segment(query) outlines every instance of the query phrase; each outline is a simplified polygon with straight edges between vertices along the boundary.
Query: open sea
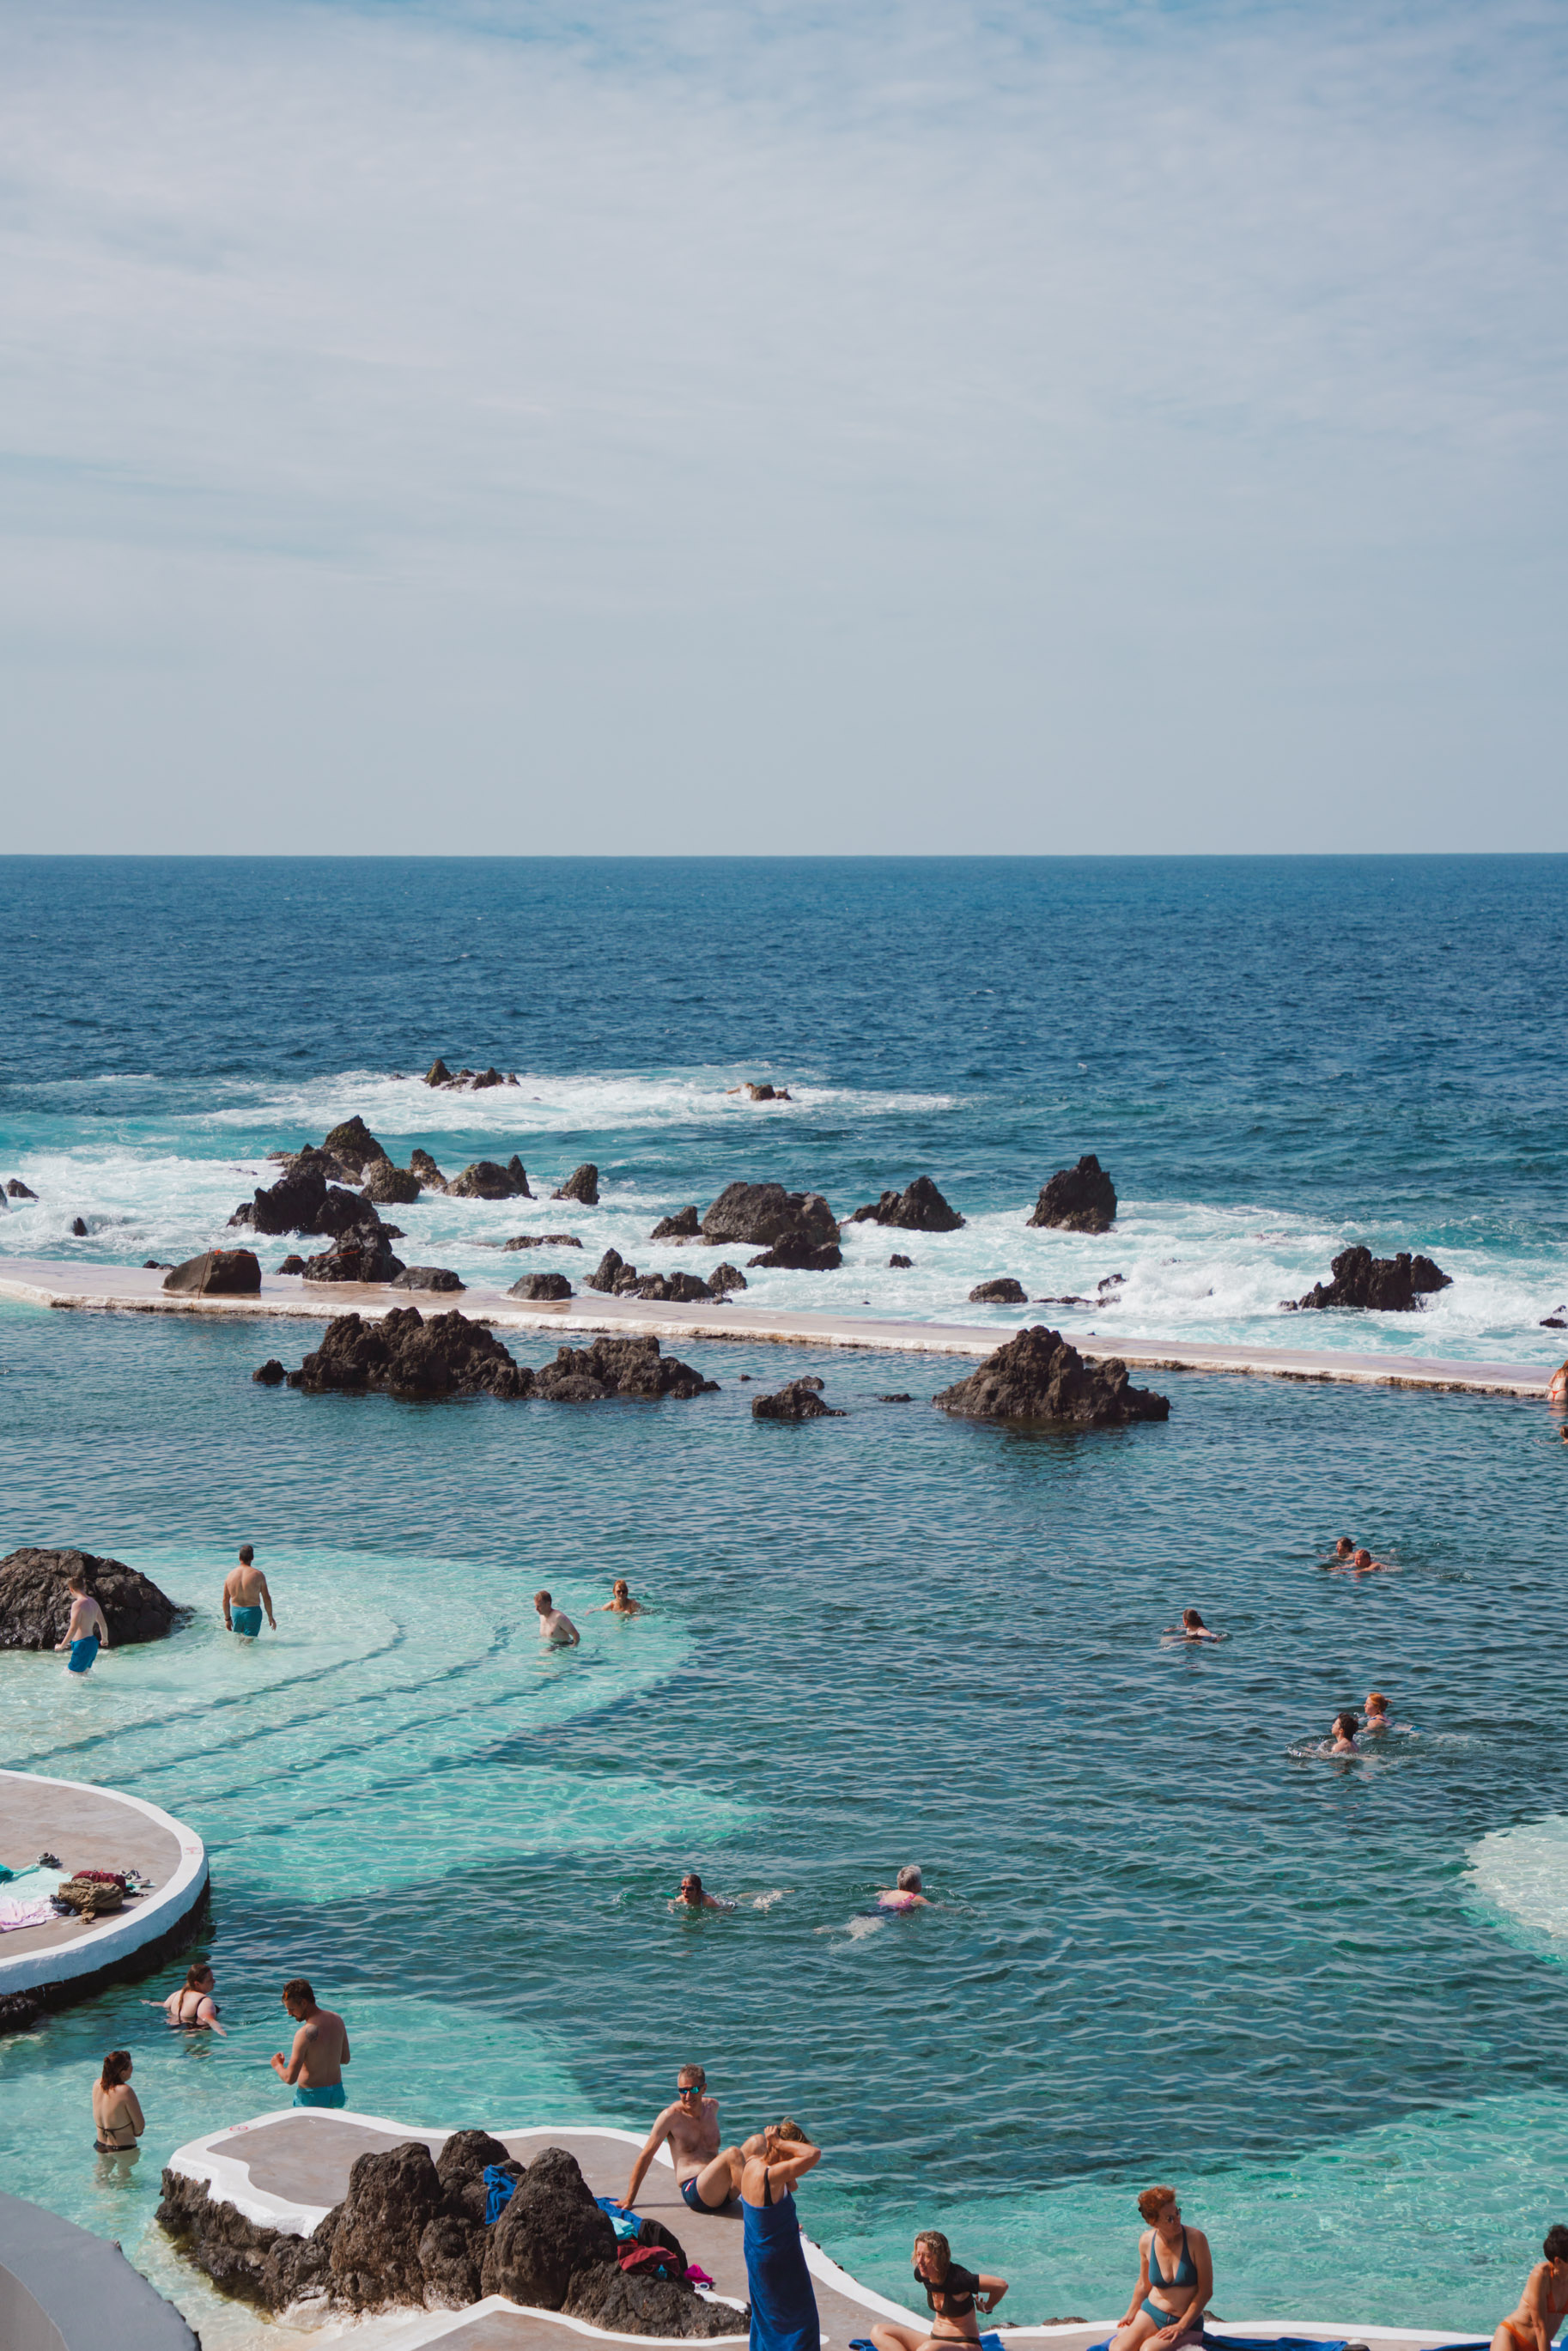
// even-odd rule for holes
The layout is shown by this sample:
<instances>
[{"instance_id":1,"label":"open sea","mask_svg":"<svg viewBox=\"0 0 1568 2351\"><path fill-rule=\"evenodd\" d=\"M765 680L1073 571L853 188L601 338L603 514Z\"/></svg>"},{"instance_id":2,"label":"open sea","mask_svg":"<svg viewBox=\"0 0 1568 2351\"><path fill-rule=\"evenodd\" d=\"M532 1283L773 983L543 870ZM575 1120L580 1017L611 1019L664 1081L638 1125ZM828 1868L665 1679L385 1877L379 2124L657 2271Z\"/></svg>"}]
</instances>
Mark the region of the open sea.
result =
<instances>
[{"instance_id":1,"label":"open sea","mask_svg":"<svg viewBox=\"0 0 1568 2351\"><path fill-rule=\"evenodd\" d=\"M1166 1374L1166 1426L1032 1436L946 1420L925 1398L965 1368L910 1356L681 1343L721 1392L682 1404L421 1405L258 1389L251 1369L307 1343L298 1326L0 1308L0 1547L71 1543L131 1561L197 1614L173 1641L109 1655L79 1687L50 1658L0 1652L4 1761L130 1789L189 1819L210 1845L224 2043L172 2043L150 2009L178 1967L0 2041L0 2184L117 2238L219 2347L259 2331L178 2266L150 2223L161 2161L185 2138L270 2107L281 1980L303 1971L350 2022L354 2105L417 2124L650 2120L685 2060L705 2063L730 2135L793 2112L829 2150L800 2198L805 2225L859 2277L902 2294L915 2227L946 2227L959 2258L1011 2278L1003 2320L1118 2314L1136 2273L1137 2189L1167 2179L1213 2241L1220 2314L1491 2330L1568 2198L1566 1657L1559 1652L1568 1447L1539 1403ZM645 1240L653 1219L742 1176L823 1190L839 1214L926 1172L970 1221L946 1238L855 1228L839 1274L756 1273L747 1301L973 1322L972 1283L1012 1272L1038 1297L1125 1277L1097 1330L1549 1364L1568 1353L1568 1200L1560 984L1568 938L1568 859L1182 861L0 861L0 1171L40 1194L0 1215L0 1255L134 1263L200 1249L286 1148L358 1111L398 1160L522 1156L538 1200L400 1207L404 1257L495 1279L505 1234L571 1228L585 1250L523 1261L580 1273L612 1243L645 1270L684 1261ZM1413 1317L1281 1314L1350 1240L1434 1254L1455 1283ZM91 2152L88 2091L105 2048L131 2044L150 2130L139 2166L106 2178ZM1044 1178L1092 1149L1115 1178L1122 1214L1100 1239L1024 1228ZM221 1633L221 1578L246 1539L271 1579L280 1631L250 1647ZM1408 1729L1351 1765L1314 1752L1333 1712L1380 1687ZM810 1367L848 1417L792 1428L751 1420L756 1387ZM517 1071L518 1088L444 1096L418 1081L434 1056ZM528 1597L546 1583L584 1629L580 1652L540 1655ZM879 1920L873 1889L918 1860L936 1908ZM1343 1531L1393 1569L1358 1584L1316 1566ZM549 1188L586 1158L601 1166L601 1207L551 1206ZM737 1906L695 1917L668 1907L686 1865ZM1186 1604L1229 1637L1199 1654L1160 1646ZM591 1614L622 1573L652 1612L631 1624ZM789 1086L790 1103L757 1105L728 1091L748 1078Z\"/></svg>"}]
</instances>

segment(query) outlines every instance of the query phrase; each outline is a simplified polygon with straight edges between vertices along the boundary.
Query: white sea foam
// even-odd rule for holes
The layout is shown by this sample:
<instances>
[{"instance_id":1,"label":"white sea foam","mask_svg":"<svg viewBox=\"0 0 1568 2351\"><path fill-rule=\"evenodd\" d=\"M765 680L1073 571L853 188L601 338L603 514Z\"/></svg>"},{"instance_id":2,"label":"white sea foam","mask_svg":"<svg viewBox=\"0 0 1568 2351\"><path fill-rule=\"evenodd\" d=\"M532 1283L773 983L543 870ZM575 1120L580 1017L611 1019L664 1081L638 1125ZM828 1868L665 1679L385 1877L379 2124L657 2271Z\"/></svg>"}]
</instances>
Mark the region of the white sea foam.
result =
<instances>
[{"instance_id":1,"label":"white sea foam","mask_svg":"<svg viewBox=\"0 0 1568 2351\"><path fill-rule=\"evenodd\" d=\"M1521 1932L1531 1944L1568 1961L1568 1817L1555 1814L1487 1834L1468 1850L1465 1884L1473 1899L1505 1921L1515 1938Z\"/></svg>"}]
</instances>

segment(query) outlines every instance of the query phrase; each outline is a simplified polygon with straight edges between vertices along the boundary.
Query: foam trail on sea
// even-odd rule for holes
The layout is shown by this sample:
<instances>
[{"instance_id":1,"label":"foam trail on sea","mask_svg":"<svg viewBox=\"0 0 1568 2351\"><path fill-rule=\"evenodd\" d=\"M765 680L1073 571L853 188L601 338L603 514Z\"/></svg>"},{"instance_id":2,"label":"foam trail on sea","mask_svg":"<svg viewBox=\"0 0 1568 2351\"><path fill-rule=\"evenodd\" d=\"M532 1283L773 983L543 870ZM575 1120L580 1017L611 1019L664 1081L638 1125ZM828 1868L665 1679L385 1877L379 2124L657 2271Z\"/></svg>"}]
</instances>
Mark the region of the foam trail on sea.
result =
<instances>
[{"instance_id":1,"label":"foam trail on sea","mask_svg":"<svg viewBox=\"0 0 1568 2351\"><path fill-rule=\"evenodd\" d=\"M1568 1817L1555 1814L1487 1834L1468 1850L1465 1883L1472 1897L1504 1921L1511 1938L1568 1963Z\"/></svg>"}]
</instances>

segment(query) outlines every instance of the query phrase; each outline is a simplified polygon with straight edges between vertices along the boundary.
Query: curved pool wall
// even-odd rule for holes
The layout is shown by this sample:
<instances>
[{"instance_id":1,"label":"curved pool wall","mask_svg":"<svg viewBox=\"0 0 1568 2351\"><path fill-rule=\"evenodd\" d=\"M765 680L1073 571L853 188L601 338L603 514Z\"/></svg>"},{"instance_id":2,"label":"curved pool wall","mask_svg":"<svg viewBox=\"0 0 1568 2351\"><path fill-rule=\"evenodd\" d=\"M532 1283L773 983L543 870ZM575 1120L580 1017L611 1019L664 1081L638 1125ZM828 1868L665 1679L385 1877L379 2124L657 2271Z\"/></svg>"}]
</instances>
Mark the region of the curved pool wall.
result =
<instances>
[{"instance_id":1,"label":"curved pool wall","mask_svg":"<svg viewBox=\"0 0 1568 2351\"><path fill-rule=\"evenodd\" d=\"M118 2244L108 2243L44 2209L11 2194L0 2193L0 2344L8 2351L201 2351L197 2338L181 2314L131 2265Z\"/></svg>"},{"instance_id":2,"label":"curved pool wall","mask_svg":"<svg viewBox=\"0 0 1568 2351\"><path fill-rule=\"evenodd\" d=\"M68 1867L73 1848L80 1860L84 1827L91 1847L90 1865L108 1866L128 1856L116 1844L115 1813L131 1814L130 1835L147 1823L154 1834L150 1844L160 1864L153 1890L65 1942L25 1949L35 1939L26 1933L0 1939L0 2001L26 1994L50 2009L88 1996L112 1982L143 1975L193 1940L207 1897L208 1866L204 1844L188 1826L146 1799L85 1783L0 1768L0 1823L28 1844L60 1844Z\"/></svg>"}]
</instances>

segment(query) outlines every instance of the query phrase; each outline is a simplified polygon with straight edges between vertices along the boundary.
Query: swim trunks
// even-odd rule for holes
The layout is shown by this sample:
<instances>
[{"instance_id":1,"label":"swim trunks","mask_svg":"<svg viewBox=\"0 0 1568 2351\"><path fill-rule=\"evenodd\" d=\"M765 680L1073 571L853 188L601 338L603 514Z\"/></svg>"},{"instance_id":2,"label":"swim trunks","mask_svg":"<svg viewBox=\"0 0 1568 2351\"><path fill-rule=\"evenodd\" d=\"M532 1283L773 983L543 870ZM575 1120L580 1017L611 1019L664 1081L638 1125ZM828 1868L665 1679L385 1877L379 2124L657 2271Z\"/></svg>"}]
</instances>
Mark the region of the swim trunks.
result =
<instances>
[{"instance_id":1,"label":"swim trunks","mask_svg":"<svg viewBox=\"0 0 1568 2351\"><path fill-rule=\"evenodd\" d=\"M86 1674L92 1666L99 1650L99 1636L94 1634L71 1642L67 1671L75 1674Z\"/></svg>"},{"instance_id":2,"label":"swim trunks","mask_svg":"<svg viewBox=\"0 0 1568 2351\"><path fill-rule=\"evenodd\" d=\"M293 2103L295 2106L341 2108L346 2107L346 2094L343 2084L321 2086L296 2085Z\"/></svg>"},{"instance_id":3,"label":"swim trunks","mask_svg":"<svg viewBox=\"0 0 1568 2351\"><path fill-rule=\"evenodd\" d=\"M262 1618L261 1606L236 1606L231 1609L232 1628L235 1633L246 1637L254 1638L259 1635Z\"/></svg>"},{"instance_id":4,"label":"swim trunks","mask_svg":"<svg viewBox=\"0 0 1568 2351\"><path fill-rule=\"evenodd\" d=\"M725 2210L731 2199L727 2199L717 2207L708 2205L700 2196L696 2176L693 2176L680 2182L680 2192L684 2200L689 2209L697 2213L714 2213Z\"/></svg>"}]
</instances>

